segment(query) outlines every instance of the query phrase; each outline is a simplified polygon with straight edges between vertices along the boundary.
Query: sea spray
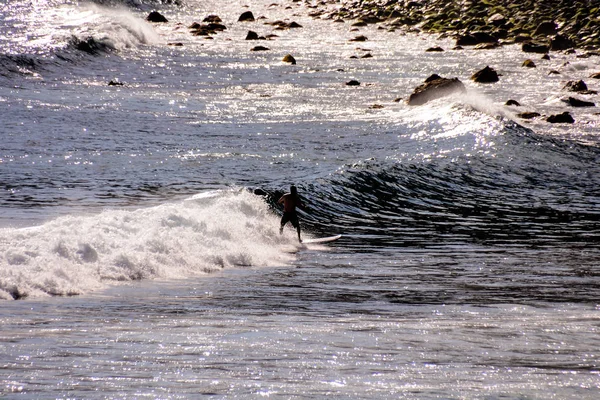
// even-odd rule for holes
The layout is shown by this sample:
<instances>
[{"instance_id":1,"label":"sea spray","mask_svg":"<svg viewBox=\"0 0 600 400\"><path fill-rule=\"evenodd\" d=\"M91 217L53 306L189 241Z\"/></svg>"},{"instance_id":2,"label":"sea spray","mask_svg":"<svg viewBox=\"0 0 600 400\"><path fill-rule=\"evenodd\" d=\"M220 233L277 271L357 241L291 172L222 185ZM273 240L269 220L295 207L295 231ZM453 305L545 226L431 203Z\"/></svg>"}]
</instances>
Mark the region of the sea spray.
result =
<instances>
[{"instance_id":1,"label":"sea spray","mask_svg":"<svg viewBox=\"0 0 600 400\"><path fill-rule=\"evenodd\" d=\"M277 219L260 197L243 191L219 191L202 194L177 203L169 203L154 207L135 210L108 210L96 215L62 217L37 227L20 229L8 228L0 231L0 298L7 299L53 295L74 295L90 292L114 283L157 278L172 279L202 275L226 267L273 266L289 262L292 256L284 252L283 247L290 246L291 236L279 236Z\"/></svg>"}]
</instances>

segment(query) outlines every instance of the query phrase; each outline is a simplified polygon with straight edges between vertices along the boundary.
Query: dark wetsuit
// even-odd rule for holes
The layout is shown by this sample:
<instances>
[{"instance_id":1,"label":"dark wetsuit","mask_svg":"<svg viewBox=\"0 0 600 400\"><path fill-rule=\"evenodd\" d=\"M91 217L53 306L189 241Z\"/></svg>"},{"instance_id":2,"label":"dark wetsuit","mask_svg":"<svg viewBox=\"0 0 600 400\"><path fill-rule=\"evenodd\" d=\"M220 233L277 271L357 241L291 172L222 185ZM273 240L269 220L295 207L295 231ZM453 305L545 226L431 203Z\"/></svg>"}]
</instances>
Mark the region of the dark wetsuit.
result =
<instances>
[{"instance_id":1,"label":"dark wetsuit","mask_svg":"<svg viewBox=\"0 0 600 400\"><path fill-rule=\"evenodd\" d=\"M283 203L284 207L284 211L283 215L281 219L280 228L280 233L282 233L285 225L290 222L297 231L298 235L298 240L302 242L300 234L301 230L297 213L296 212L296 207L301 206L301 202L297 194L293 191L292 193L287 193L280 198L278 202Z\"/></svg>"}]
</instances>

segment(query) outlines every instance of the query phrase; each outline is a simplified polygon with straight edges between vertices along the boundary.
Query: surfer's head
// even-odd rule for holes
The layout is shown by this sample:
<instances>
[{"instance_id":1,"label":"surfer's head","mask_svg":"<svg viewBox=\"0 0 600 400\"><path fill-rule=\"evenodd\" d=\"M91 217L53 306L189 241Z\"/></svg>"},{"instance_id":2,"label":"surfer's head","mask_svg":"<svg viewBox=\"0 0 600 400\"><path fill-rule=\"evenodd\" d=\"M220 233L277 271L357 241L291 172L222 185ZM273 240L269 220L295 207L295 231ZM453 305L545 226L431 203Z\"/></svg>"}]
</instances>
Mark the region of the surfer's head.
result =
<instances>
[{"instance_id":1,"label":"surfer's head","mask_svg":"<svg viewBox=\"0 0 600 400\"><path fill-rule=\"evenodd\" d=\"M297 190L296 186L292 185L290 187L290 192L292 195L296 195L297 194Z\"/></svg>"}]
</instances>

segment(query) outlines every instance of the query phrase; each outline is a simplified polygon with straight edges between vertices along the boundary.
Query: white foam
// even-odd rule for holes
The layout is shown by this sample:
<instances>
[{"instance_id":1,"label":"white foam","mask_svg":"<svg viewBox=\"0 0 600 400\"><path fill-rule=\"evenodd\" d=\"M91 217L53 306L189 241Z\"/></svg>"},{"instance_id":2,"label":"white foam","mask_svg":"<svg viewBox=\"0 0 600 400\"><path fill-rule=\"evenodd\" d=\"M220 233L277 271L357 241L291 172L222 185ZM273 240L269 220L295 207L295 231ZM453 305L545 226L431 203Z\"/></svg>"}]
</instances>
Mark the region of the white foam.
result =
<instances>
[{"instance_id":1,"label":"white foam","mask_svg":"<svg viewBox=\"0 0 600 400\"><path fill-rule=\"evenodd\" d=\"M219 191L193 197L184 201L138 210L108 210L97 215L61 217L38 227L21 229L11 228L0 230L0 298L8 299L24 296L30 297L83 294L119 282L144 279L176 279L202 275L226 267L265 266L285 265L294 257L285 250L294 244L294 235L280 236L278 232L278 220L261 198L245 191Z\"/></svg>"}]
</instances>

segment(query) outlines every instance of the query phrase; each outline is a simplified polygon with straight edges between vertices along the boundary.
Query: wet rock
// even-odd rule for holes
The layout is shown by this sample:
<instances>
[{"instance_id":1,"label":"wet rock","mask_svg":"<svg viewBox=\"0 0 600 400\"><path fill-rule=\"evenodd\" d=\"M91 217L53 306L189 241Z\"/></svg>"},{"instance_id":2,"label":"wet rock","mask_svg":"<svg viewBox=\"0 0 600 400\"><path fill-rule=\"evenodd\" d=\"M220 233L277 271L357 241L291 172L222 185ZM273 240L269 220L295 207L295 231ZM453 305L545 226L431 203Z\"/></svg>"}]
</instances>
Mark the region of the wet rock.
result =
<instances>
[{"instance_id":1,"label":"wet rock","mask_svg":"<svg viewBox=\"0 0 600 400\"><path fill-rule=\"evenodd\" d=\"M168 22L167 18L163 16L163 15L156 11L153 11L149 13L149 14L146 18L147 21L157 23L166 23Z\"/></svg>"},{"instance_id":2,"label":"wet rock","mask_svg":"<svg viewBox=\"0 0 600 400\"><path fill-rule=\"evenodd\" d=\"M522 65L524 67L531 68L535 68L537 67L533 60L529 59L528 59L524 61Z\"/></svg>"},{"instance_id":3,"label":"wet rock","mask_svg":"<svg viewBox=\"0 0 600 400\"><path fill-rule=\"evenodd\" d=\"M507 106L518 106L516 107L520 106L520 103L518 101L511 99L510 99L504 104Z\"/></svg>"},{"instance_id":4,"label":"wet rock","mask_svg":"<svg viewBox=\"0 0 600 400\"><path fill-rule=\"evenodd\" d=\"M203 21L201 22L212 23L221 23L222 21L220 17L216 15L210 15L206 17L205 17Z\"/></svg>"},{"instance_id":5,"label":"wet rock","mask_svg":"<svg viewBox=\"0 0 600 400\"><path fill-rule=\"evenodd\" d=\"M555 22L551 21L544 21L546 22L541 22L537 27L533 34L536 36L544 35L548 36L549 35L553 35L557 33L558 26Z\"/></svg>"},{"instance_id":6,"label":"wet rock","mask_svg":"<svg viewBox=\"0 0 600 400\"><path fill-rule=\"evenodd\" d=\"M550 58L549 54L545 54L540 58L543 60L550 60Z\"/></svg>"},{"instance_id":7,"label":"wet rock","mask_svg":"<svg viewBox=\"0 0 600 400\"><path fill-rule=\"evenodd\" d=\"M597 92L596 91L588 90L588 88L586 84L583 80L578 80L580 81L568 81L563 88L564 89L570 91L579 93L584 94L597 94Z\"/></svg>"},{"instance_id":8,"label":"wet rock","mask_svg":"<svg viewBox=\"0 0 600 400\"><path fill-rule=\"evenodd\" d=\"M360 86L360 82L356 80L352 80L345 83L347 84L345 85L350 86Z\"/></svg>"},{"instance_id":9,"label":"wet rock","mask_svg":"<svg viewBox=\"0 0 600 400\"><path fill-rule=\"evenodd\" d=\"M371 53L367 53L360 57L362 59L373 58L373 55Z\"/></svg>"},{"instance_id":10,"label":"wet rock","mask_svg":"<svg viewBox=\"0 0 600 400\"><path fill-rule=\"evenodd\" d=\"M480 43L473 48L476 50L490 50L495 49L502 46L498 43Z\"/></svg>"},{"instance_id":11,"label":"wet rock","mask_svg":"<svg viewBox=\"0 0 600 400\"><path fill-rule=\"evenodd\" d=\"M247 11L243 13L242 13L238 19L238 22L251 22L255 21L255 18L252 12L251 11Z\"/></svg>"},{"instance_id":12,"label":"wet rock","mask_svg":"<svg viewBox=\"0 0 600 400\"><path fill-rule=\"evenodd\" d=\"M368 40L367 36L361 35L349 40L352 42L363 42Z\"/></svg>"},{"instance_id":13,"label":"wet rock","mask_svg":"<svg viewBox=\"0 0 600 400\"><path fill-rule=\"evenodd\" d=\"M108 84L108 86L124 86L124 83L121 82L117 79L112 79Z\"/></svg>"},{"instance_id":14,"label":"wet rock","mask_svg":"<svg viewBox=\"0 0 600 400\"><path fill-rule=\"evenodd\" d=\"M533 119L541 116L542 115L536 112L523 112L525 113L521 113L517 114L518 117L524 119Z\"/></svg>"},{"instance_id":15,"label":"wet rock","mask_svg":"<svg viewBox=\"0 0 600 400\"><path fill-rule=\"evenodd\" d=\"M436 47L431 47L427 49L426 48L426 52L443 52L444 50L444 49L438 46Z\"/></svg>"},{"instance_id":16,"label":"wet rock","mask_svg":"<svg viewBox=\"0 0 600 400\"><path fill-rule=\"evenodd\" d=\"M289 63L293 65L296 65L296 61L294 57L290 54L288 54L283 57L282 61L285 62Z\"/></svg>"},{"instance_id":17,"label":"wet rock","mask_svg":"<svg viewBox=\"0 0 600 400\"><path fill-rule=\"evenodd\" d=\"M556 35L555 37L551 39L550 44L550 49L554 51L559 51L571 49L575 47L575 45L574 41L565 36L561 35Z\"/></svg>"},{"instance_id":18,"label":"wet rock","mask_svg":"<svg viewBox=\"0 0 600 400\"><path fill-rule=\"evenodd\" d=\"M549 116L546 120L547 122L552 123L574 123L575 121L569 112L562 112L564 113Z\"/></svg>"},{"instance_id":19,"label":"wet rock","mask_svg":"<svg viewBox=\"0 0 600 400\"><path fill-rule=\"evenodd\" d=\"M591 75L590 74L590 78L596 79L600 79L600 72L596 72L598 73L595 73Z\"/></svg>"},{"instance_id":20,"label":"wet rock","mask_svg":"<svg viewBox=\"0 0 600 400\"><path fill-rule=\"evenodd\" d=\"M425 80L423 84L417 87L409 97L407 104L410 105L421 105L426 103L429 101L448 96L455 93L465 93L466 89L463 83L457 78L447 79L449 78L443 78L436 74L434 74Z\"/></svg>"},{"instance_id":21,"label":"wet rock","mask_svg":"<svg viewBox=\"0 0 600 400\"><path fill-rule=\"evenodd\" d=\"M568 99L564 100L566 103L573 107L595 107L595 103L575 98L576 97L569 97Z\"/></svg>"},{"instance_id":22,"label":"wet rock","mask_svg":"<svg viewBox=\"0 0 600 400\"><path fill-rule=\"evenodd\" d=\"M549 50L549 46L540 44L538 44L531 42L530 42L523 43L522 48L522 52L535 53L544 54L548 52Z\"/></svg>"},{"instance_id":23,"label":"wet rock","mask_svg":"<svg viewBox=\"0 0 600 400\"><path fill-rule=\"evenodd\" d=\"M262 46L256 46L252 48L251 49L250 51L258 52L259 51L269 51L270 49L266 47Z\"/></svg>"},{"instance_id":24,"label":"wet rock","mask_svg":"<svg viewBox=\"0 0 600 400\"><path fill-rule=\"evenodd\" d=\"M486 66L485 68L479 71L472 75L471 79L476 82L481 83L494 83L500 81L497 73L492 67Z\"/></svg>"},{"instance_id":25,"label":"wet rock","mask_svg":"<svg viewBox=\"0 0 600 400\"><path fill-rule=\"evenodd\" d=\"M253 31L248 31L247 35L246 36L245 40L259 40L259 37L257 33Z\"/></svg>"},{"instance_id":26,"label":"wet rock","mask_svg":"<svg viewBox=\"0 0 600 400\"><path fill-rule=\"evenodd\" d=\"M183 47L185 45L181 42L170 42L166 44L169 46L179 47Z\"/></svg>"},{"instance_id":27,"label":"wet rock","mask_svg":"<svg viewBox=\"0 0 600 400\"><path fill-rule=\"evenodd\" d=\"M486 43L487 44L497 43L498 41L497 37L494 36L489 33L481 31L478 31L467 34L461 35L457 37L455 45L458 46L475 46Z\"/></svg>"},{"instance_id":28,"label":"wet rock","mask_svg":"<svg viewBox=\"0 0 600 400\"><path fill-rule=\"evenodd\" d=\"M561 73L559 71L555 70L552 70L548 72L548 75L560 75Z\"/></svg>"}]
</instances>

